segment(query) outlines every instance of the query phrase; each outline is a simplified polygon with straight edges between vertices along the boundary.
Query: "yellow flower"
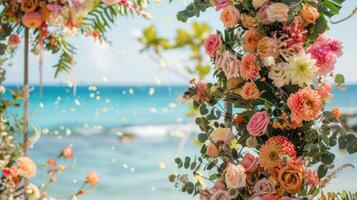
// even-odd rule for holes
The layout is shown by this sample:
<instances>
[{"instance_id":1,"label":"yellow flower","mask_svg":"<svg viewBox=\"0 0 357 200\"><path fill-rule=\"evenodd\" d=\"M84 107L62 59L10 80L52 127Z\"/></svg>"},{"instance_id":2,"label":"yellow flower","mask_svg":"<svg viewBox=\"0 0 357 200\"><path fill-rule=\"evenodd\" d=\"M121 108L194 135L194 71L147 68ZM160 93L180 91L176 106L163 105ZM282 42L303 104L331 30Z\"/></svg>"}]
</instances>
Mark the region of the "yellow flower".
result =
<instances>
[{"instance_id":1,"label":"yellow flower","mask_svg":"<svg viewBox=\"0 0 357 200\"><path fill-rule=\"evenodd\" d=\"M231 141L230 146L231 147L229 148L234 149L238 150L238 142L236 138L235 138Z\"/></svg>"}]
</instances>

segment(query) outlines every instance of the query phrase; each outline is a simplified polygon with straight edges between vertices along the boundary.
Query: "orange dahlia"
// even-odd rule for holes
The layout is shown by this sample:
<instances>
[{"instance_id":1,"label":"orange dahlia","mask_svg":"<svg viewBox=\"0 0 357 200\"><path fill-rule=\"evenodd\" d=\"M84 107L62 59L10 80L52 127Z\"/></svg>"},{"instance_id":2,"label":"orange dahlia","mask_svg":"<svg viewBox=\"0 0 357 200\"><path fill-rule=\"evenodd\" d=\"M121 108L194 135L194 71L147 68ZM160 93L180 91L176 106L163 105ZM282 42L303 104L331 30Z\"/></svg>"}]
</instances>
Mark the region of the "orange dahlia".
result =
<instances>
[{"instance_id":1,"label":"orange dahlia","mask_svg":"<svg viewBox=\"0 0 357 200\"><path fill-rule=\"evenodd\" d=\"M284 157L287 156L291 159L295 159L296 157L296 153L294 145L290 142L288 138L283 136L274 136L269 139L266 143L261 146L259 156L259 162L261 167L268 171L270 171L275 170L273 169L280 166L285 163L284 162Z\"/></svg>"}]
</instances>

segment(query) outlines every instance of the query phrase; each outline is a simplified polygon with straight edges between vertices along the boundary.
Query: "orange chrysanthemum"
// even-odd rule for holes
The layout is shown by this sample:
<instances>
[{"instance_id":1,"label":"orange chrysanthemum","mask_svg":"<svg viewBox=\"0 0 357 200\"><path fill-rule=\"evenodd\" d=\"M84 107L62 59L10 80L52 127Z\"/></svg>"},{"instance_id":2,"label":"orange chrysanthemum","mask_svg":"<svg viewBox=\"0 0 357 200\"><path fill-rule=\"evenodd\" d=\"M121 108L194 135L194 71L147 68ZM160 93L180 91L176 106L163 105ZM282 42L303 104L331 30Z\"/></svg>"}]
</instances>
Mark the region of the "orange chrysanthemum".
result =
<instances>
[{"instance_id":1,"label":"orange chrysanthemum","mask_svg":"<svg viewBox=\"0 0 357 200\"><path fill-rule=\"evenodd\" d=\"M261 146L259 156L259 162L261 167L268 171L274 170L274 168L281 166L284 162L284 156L288 156L292 159L296 159L296 152L294 146L289 140L289 139L283 136L274 136L269 139L266 143Z\"/></svg>"}]
</instances>

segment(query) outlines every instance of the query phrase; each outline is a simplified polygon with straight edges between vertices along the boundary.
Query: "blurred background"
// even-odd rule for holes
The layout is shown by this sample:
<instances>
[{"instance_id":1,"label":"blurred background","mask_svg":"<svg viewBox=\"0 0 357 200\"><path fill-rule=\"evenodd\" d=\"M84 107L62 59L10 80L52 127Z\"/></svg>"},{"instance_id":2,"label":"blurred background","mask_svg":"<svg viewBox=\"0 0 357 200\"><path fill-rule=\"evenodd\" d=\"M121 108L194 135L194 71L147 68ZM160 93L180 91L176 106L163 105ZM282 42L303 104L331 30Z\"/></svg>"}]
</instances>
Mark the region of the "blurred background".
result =
<instances>
[{"instance_id":1,"label":"blurred background","mask_svg":"<svg viewBox=\"0 0 357 200\"><path fill-rule=\"evenodd\" d=\"M194 199L177 191L168 181L167 176L176 170L173 160L176 156L193 155L199 153L199 146L194 142L198 129L193 122L194 113L187 102L182 101L181 96L192 78L211 80L209 60L202 51L201 42L209 33L222 28L217 12L212 9L199 18L199 23L194 19L185 24L177 21L175 14L189 2L177 0L171 3L165 2L150 2L148 10L154 18L150 21L137 18L120 18L108 35L109 44L85 42L84 38L75 38L73 43L78 49L75 68L67 75L63 75L57 79L53 79L54 71L51 67L57 60L50 55L45 55L44 84L44 95L39 97L38 86L38 59L35 55L31 57L30 81L33 88L30 99L31 122L36 130L42 134L41 140L33 147L32 154L38 164L45 163L48 158L55 157L61 148L70 145L74 148L76 159L72 169L58 178L59 183L51 189L56 197L76 191L88 171L95 171L101 176L101 182L96 192L82 198L89 200L119 200ZM346 113L357 113L357 77L356 54L357 16L343 23L332 26L329 35L342 41L344 46L344 55L338 60L336 71L345 74L347 84L345 93L337 88L334 92L335 96L328 107L339 107ZM335 179L328 189L356 191L357 172L348 169ZM6 85L13 88L21 85L23 55L19 52L13 59L13 67L8 69ZM357 164L357 158L337 151L337 166L347 163ZM357 5L356 1L350 0L345 2L341 14L341 18L350 14ZM45 169L39 169L40 173L45 174ZM357 120L350 120L352 125ZM76 87L76 95L72 94ZM40 178L34 182L41 182Z\"/></svg>"}]
</instances>

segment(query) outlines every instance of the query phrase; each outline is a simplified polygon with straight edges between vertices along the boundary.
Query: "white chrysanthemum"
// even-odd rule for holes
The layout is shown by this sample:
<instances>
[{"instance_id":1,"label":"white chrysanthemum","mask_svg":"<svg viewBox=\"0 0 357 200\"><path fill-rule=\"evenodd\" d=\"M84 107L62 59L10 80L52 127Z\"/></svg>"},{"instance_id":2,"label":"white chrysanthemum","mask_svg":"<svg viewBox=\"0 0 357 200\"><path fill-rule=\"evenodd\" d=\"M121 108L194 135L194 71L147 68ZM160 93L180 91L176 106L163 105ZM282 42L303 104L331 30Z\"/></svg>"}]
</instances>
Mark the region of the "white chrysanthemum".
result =
<instances>
[{"instance_id":1,"label":"white chrysanthemum","mask_svg":"<svg viewBox=\"0 0 357 200\"><path fill-rule=\"evenodd\" d=\"M282 62L283 63L279 63L276 65L272 65L270 69L269 76L269 77L273 82L275 86L279 88L284 86L285 85L289 84L290 80L290 78L287 74L286 71L289 65L288 63Z\"/></svg>"},{"instance_id":2,"label":"white chrysanthemum","mask_svg":"<svg viewBox=\"0 0 357 200\"><path fill-rule=\"evenodd\" d=\"M316 60L311 58L310 54L301 53L301 54L294 56L290 59L288 67L286 71L291 80L291 84L296 84L300 86L304 86L306 84L311 84L312 82L316 77L317 68L316 65Z\"/></svg>"}]
</instances>

